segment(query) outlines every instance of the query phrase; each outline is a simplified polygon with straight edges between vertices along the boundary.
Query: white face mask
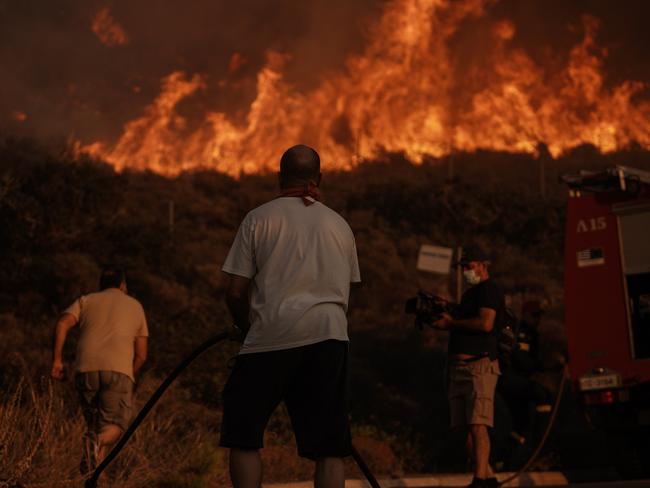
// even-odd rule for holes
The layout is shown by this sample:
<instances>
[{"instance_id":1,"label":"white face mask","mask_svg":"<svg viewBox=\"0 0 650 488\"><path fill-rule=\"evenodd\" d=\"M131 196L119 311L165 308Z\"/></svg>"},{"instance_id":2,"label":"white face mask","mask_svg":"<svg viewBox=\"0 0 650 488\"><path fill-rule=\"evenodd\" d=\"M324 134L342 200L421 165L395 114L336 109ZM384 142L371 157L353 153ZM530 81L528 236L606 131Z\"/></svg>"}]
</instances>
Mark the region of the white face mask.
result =
<instances>
[{"instance_id":1,"label":"white face mask","mask_svg":"<svg viewBox=\"0 0 650 488\"><path fill-rule=\"evenodd\" d=\"M480 283L481 279L478 275L474 269L463 270L464 279L465 278L467 282L471 285L475 285L479 283Z\"/></svg>"}]
</instances>

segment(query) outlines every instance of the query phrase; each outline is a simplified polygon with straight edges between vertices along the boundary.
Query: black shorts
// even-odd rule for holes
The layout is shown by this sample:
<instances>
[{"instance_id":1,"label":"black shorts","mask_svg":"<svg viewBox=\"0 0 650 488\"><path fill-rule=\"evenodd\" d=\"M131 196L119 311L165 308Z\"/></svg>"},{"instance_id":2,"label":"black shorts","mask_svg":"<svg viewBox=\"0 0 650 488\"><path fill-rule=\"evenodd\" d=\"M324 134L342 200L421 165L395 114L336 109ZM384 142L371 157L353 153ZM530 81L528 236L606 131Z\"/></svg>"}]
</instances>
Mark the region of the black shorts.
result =
<instances>
[{"instance_id":1,"label":"black shorts","mask_svg":"<svg viewBox=\"0 0 650 488\"><path fill-rule=\"evenodd\" d=\"M351 437L348 418L348 342L328 340L323 342L285 350L256 353L240 354L223 391L224 411L221 432L220 445L229 448L258 449L263 447L263 434L271 415L280 402L284 400L290 416L300 456L312 459L328 457L345 457L351 455Z\"/></svg>"}]
</instances>

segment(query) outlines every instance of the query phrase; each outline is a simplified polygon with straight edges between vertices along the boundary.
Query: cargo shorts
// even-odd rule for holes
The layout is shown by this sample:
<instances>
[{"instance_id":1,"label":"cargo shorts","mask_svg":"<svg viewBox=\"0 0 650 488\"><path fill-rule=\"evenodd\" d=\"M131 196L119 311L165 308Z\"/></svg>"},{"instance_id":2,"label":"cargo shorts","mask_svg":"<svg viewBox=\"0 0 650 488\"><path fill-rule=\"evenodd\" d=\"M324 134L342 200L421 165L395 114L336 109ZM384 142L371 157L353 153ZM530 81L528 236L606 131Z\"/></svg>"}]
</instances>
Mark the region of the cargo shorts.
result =
<instances>
[{"instance_id":1,"label":"cargo shorts","mask_svg":"<svg viewBox=\"0 0 650 488\"><path fill-rule=\"evenodd\" d=\"M498 361L486 357L475 361L452 361L449 366L449 386L448 395L449 399L451 427L456 428L475 424L493 427L495 389L500 372Z\"/></svg>"},{"instance_id":2,"label":"cargo shorts","mask_svg":"<svg viewBox=\"0 0 650 488\"><path fill-rule=\"evenodd\" d=\"M130 377L122 373L111 371L78 372L75 379L83 413L89 432L99 434L106 425L116 425L125 430L130 423L133 411L133 382Z\"/></svg>"}]
</instances>

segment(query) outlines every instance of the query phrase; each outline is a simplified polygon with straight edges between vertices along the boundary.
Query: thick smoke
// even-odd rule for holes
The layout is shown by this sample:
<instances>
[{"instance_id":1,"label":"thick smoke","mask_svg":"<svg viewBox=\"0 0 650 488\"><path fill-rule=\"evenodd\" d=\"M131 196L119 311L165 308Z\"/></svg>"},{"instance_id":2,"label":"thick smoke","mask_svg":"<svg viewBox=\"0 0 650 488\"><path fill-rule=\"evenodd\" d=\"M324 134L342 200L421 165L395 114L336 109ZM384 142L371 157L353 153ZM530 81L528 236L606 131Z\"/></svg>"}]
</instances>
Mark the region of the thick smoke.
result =
<instances>
[{"instance_id":1,"label":"thick smoke","mask_svg":"<svg viewBox=\"0 0 650 488\"><path fill-rule=\"evenodd\" d=\"M83 142L116 140L125 122L137 118L160 91L160 80L175 71L201 74L207 85L200 95L184 101L182 109L189 115L209 109L229 114L235 121L242 118L255 94L257 72L267 61L269 51L286 54L283 71L287 81L299 90L308 90L345 68L346 59L363 49L366 30L380 15L385 0L314 0L309 2L248 0L237 2L195 0L191 2L147 0L59 0L47 3L41 0L0 1L0 132L47 138L75 138ZM488 2L485 16L468 18L450 40L456 72L467 73L467 83L472 83L472 70L491 61L484 45L485 33L501 20L512 22L514 34L511 42L523 49L537 64L547 67L549 73L566 65L569 48L582 38L581 19L585 13L601 20L597 42L607 53L605 60L606 83L619 84L623 79L650 82L650 65L645 61L650 42L650 30L647 25L650 3L643 0L586 0L567 2L563 0L504 0ZM457 88L458 105L463 105L463 84ZM636 96L648 96L647 90Z\"/></svg>"},{"instance_id":2,"label":"thick smoke","mask_svg":"<svg viewBox=\"0 0 650 488\"><path fill-rule=\"evenodd\" d=\"M161 79L176 70L202 74L209 80L211 89L226 85L228 89L206 94L213 108L233 113L254 97L255 77L270 50L289 54L286 75L301 87L316 84L321 76L341 69L348 54L363 47L363 23L375 16L382 3L377 0L320 0L307 2L246 0L235 2L196 0L191 2L147 0L132 1L62 0L47 2L40 0L0 1L0 130L46 137L73 136L85 141L116 138L126 121L138 116L159 92ZM103 12L125 32L128 42L107 42L93 28L93 21ZM232 62L233 55L241 59L238 64Z\"/></svg>"}]
</instances>

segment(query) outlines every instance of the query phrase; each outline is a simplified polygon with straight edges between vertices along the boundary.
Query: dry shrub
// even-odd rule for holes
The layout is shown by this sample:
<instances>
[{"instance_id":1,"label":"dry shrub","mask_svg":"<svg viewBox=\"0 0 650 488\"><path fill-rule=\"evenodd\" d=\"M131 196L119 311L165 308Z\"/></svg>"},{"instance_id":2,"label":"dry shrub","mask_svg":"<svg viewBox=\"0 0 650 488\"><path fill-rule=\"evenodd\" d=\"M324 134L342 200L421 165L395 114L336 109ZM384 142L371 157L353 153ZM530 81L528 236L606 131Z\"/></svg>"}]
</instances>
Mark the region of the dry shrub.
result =
<instances>
[{"instance_id":1,"label":"dry shrub","mask_svg":"<svg viewBox=\"0 0 650 488\"><path fill-rule=\"evenodd\" d=\"M42 392L37 392L35 386L27 379L23 377L19 381L7 401L0 405L0 486L13 486L18 485L23 481L37 459L37 455L48 436L52 425L53 399L52 385L50 381L43 381Z\"/></svg>"},{"instance_id":2,"label":"dry shrub","mask_svg":"<svg viewBox=\"0 0 650 488\"><path fill-rule=\"evenodd\" d=\"M227 462L225 450L217 448L220 413L190 401L188 393L178 386L172 386L148 415L120 454L106 471L105 480L111 486L122 486L129 488L152 486L171 487L213 486L224 486L227 478ZM139 385L137 393L136 410L140 409L159 385L159 379L146 376Z\"/></svg>"},{"instance_id":3,"label":"dry shrub","mask_svg":"<svg viewBox=\"0 0 650 488\"><path fill-rule=\"evenodd\" d=\"M183 389L172 387L149 414L126 446L101 477L100 486L118 486L128 488L157 486L164 487L227 486L227 455L225 450L216 447L220 414L188 400L188 395ZM0 407L0 479L4 481L0 487L19 483L26 487L46 486L50 487L82 486L84 479L79 472L85 426L80 412L76 405L76 396L70 383L52 385L47 381L45 390L37 393L26 380L21 380ZM138 410L159 384L156 378L145 378L139 388L137 406Z\"/></svg>"},{"instance_id":4,"label":"dry shrub","mask_svg":"<svg viewBox=\"0 0 650 488\"><path fill-rule=\"evenodd\" d=\"M276 445L268 446L261 450L261 455L264 468L264 482L284 482L300 480L307 480L312 478L314 471L314 464L312 461L299 457L295 443L285 445Z\"/></svg>"},{"instance_id":5,"label":"dry shrub","mask_svg":"<svg viewBox=\"0 0 650 488\"><path fill-rule=\"evenodd\" d=\"M264 437L264 448L260 451L264 468L264 482L284 482L311 479L314 471L314 463L309 460L299 457L288 411L285 404L281 403L276 409L269 420Z\"/></svg>"},{"instance_id":6,"label":"dry shrub","mask_svg":"<svg viewBox=\"0 0 650 488\"><path fill-rule=\"evenodd\" d=\"M356 449L374 475L397 475L401 472L400 465L390 445L386 440L382 440L365 435L354 437L353 442ZM346 471L351 474L354 472L351 468ZM355 466L354 470L359 470Z\"/></svg>"}]
</instances>

